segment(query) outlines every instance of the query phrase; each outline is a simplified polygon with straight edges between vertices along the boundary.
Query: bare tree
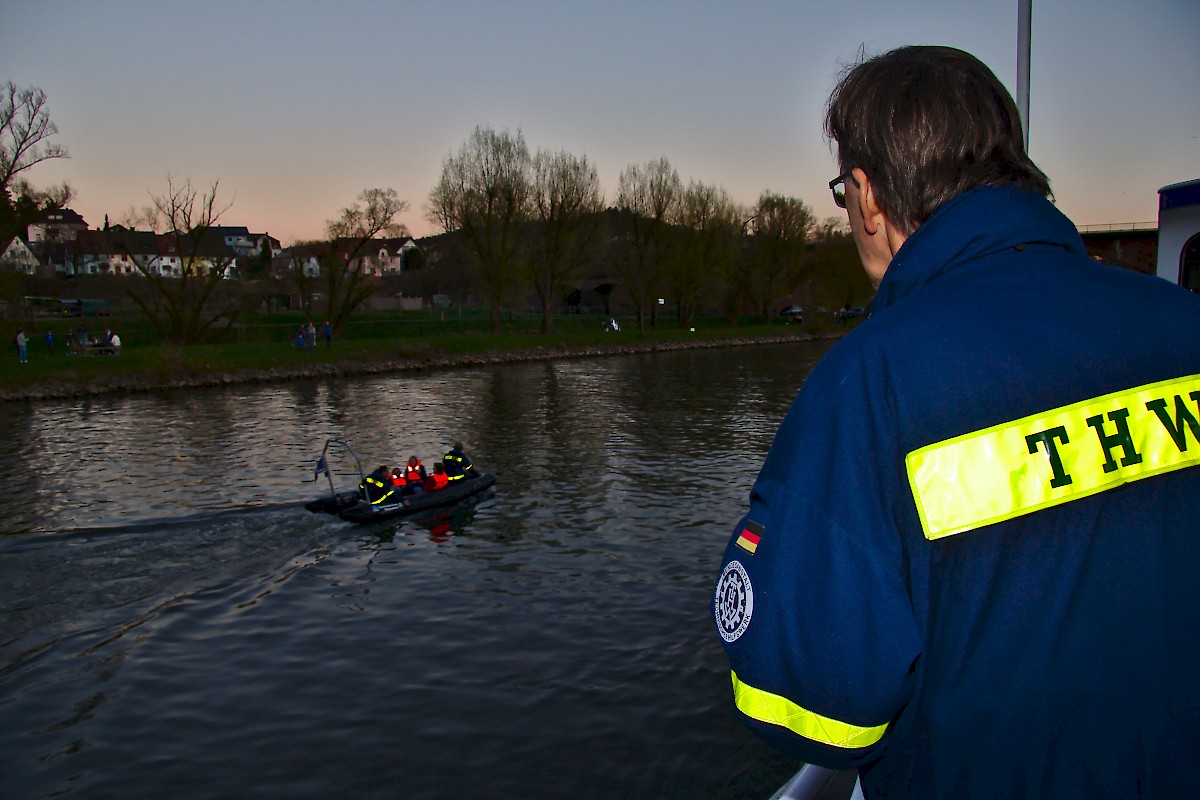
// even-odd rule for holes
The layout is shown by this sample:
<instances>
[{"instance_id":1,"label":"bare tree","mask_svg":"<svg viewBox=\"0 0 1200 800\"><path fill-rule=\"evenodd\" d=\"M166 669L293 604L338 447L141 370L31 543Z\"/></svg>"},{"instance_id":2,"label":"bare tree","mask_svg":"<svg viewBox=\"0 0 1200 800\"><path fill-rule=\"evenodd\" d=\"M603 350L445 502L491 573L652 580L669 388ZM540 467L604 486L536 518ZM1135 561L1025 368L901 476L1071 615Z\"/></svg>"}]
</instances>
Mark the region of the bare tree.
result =
<instances>
[{"instance_id":1,"label":"bare tree","mask_svg":"<svg viewBox=\"0 0 1200 800\"><path fill-rule=\"evenodd\" d=\"M69 158L66 147L47 141L59 132L49 115L45 93L39 88L21 89L9 81L0 94L0 240L13 235L49 211L64 207L71 199L73 192L67 183L41 191L35 189L21 174L38 164L49 160Z\"/></svg>"},{"instance_id":2,"label":"bare tree","mask_svg":"<svg viewBox=\"0 0 1200 800\"><path fill-rule=\"evenodd\" d=\"M751 238L744 274L749 297L756 313L762 316L764 323L771 320L771 304L777 300L782 292L792 287L800 276L808 237L814 225L813 213L801 200L764 190L760 196L750 223Z\"/></svg>"},{"instance_id":3,"label":"bare tree","mask_svg":"<svg viewBox=\"0 0 1200 800\"><path fill-rule=\"evenodd\" d=\"M395 189L372 188L360 193L356 203L342 210L337 218L327 222L328 248L323 254L321 266L321 281L325 290L326 316L335 332L339 332L355 310L367 300L375 290L373 271L370 267L375 256L367 246L379 235L396 236L405 234L405 227L396 221L396 216L409 208L408 202L400 200Z\"/></svg>"},{"instance_id":4,"label":"bare tree","mask_svg":"<svg viewBox=\"0 0 1200 800\"><path fill-rule=\"evenodd\" d=\"M703 295L713 296L718 277L726 275L736 253L740 223L737 208L723 188L692 180L682 196L679 213L679 257L671 261L666 272L668 285L675 303L680 325L686 327L692 323L699 300Z\"/></svg>"},{"instance_id":5,"label":"bare tree","mask_svg":"<svg viewBox=\"0 0 1200 800\"><path fill-rule=\"evenodd\" d=\"M0 190L7 190L17 175L44 161L69 157L66 148L56 144L51 144L46 141L58 132L57 126L50 119L44 92L39 88L19 89L13 82L8 82L0 98Z\"/></svg>"},{"instance_id":6,"label":"bare tree","mask_svg":"<svg viewBox=\"0 0 1200 800\"><path fill-rule=\"evenodd\" d=\"M225 279L236 255L213 230L221 216L232 204L221 205L218 201L219 181L214 181L207 192L196 190L189 179L180 184L168 175L166 192L152 196L154 215L145 214L145 221L153 222L153 229L167 231L157 238L162 245L156 257L148 258L146 253L132 251L128 244L123 246L142 279L127 289L130 297L160 334L173 344L188 345L202 341L213 326L223 321L229 327L236 319L240 310L238 292L223 291Z\"/></svg>"},{"instance_id":7,"label":"bare tree","mask_svg":"<svg viewBox=\"0 0 1200 800\"><path fill-rule=\"evenodd\" d=\"M682 181L665 156L642 165L631 165L619 175L617 204L619 209L629 211L630 229L614 253L617 270L635 307L638 330L644 332L646 313L648 308L652 327L657 325L657 298L662 284L664 267L669 258L669 225L677 214L682 193Z\"/></svg>"},{"instance_id":8,"label":"bare tree","mask_svg":"<svg viewBox=\"0 0 1200 800\"><path fill-rule=\"evenodd\" d=\"M490 128L477 127L457 153L448 155L443 163L442 175L430 193L426 210L427 218L447 232L462 231L467 251L473 256L490 314L490 327L493 332L499 332L503 308L519 277L521 260L520 235L522 225L530 216L531 158L522 133L497 132Z\"/></svg>"},{"instance_id":9,"label":"bare tree","mask_svg":"<svg viewBox=\"0 0 1200 800\"><path fill-rule=\"evenodd\" d=\"M160 214L156 205L148 205L138 209L131 205L118 219L119 224L134 229L142 227L153 231L159 223Z\"/></svg>"},{"instance_id":10,"label":"bare tree","mask_svg":"<svg viewBox=\"0 0 1200 800\"><path fill-rule=\"evenodd\" d=\"M528 262L528 274L537 292L542 308L542 333L549 333L553 325L553 308L568 283L576 278L595 237L603 207L603 197L597 170L584 156L578 157L564 151L557 152L539 151L533 161L532 171L531 206L538 225Z\"/></svg>"}]
</instances>

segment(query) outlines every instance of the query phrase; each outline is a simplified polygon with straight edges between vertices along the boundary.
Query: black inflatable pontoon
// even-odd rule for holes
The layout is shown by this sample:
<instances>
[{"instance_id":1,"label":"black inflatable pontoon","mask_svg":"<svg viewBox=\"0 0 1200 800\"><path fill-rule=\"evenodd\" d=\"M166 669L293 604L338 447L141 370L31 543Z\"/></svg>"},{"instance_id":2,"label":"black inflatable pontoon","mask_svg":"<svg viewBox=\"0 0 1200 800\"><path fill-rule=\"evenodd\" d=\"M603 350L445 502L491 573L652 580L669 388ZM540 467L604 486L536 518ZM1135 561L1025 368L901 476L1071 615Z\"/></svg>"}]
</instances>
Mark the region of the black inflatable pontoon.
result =
<instances>
[{"instance_id":1,"label":"black inflatable pontoon","mask_svg":"<svg viewBox=\"0 0 1200 800\"><path fill-rule=\"evenodd\" d=\"M495 485L495 477L489 473L477 473L449 482L446 487L438 491L403 494L397 491L384 502L369 503L357 489L339 492L335 490L327 459L330 444L343 445L354 459L357 466L361 486L365 479L359 457L345 440L332 439L327 442L318 464L318 475L323 471L329 480L330 494L306 503L304 508L315 513L331 513L354 523L367 523L411 516L433 510L444 510L482 498Z\"/></svg>"}]
</instances>

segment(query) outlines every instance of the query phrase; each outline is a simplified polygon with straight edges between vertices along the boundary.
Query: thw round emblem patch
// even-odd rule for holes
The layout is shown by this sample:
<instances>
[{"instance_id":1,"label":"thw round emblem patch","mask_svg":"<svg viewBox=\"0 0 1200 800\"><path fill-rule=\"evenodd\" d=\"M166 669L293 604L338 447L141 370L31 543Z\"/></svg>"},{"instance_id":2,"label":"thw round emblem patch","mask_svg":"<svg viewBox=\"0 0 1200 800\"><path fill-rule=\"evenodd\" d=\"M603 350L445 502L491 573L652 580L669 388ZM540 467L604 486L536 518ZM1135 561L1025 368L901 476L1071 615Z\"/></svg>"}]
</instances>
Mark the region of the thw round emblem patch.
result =
<instances>
[{"instance_id":1,"label":"thw round emblem patch","mask_svg":"<svg viewBox=\"0 0 1200 800\"><path fill-rule=\"evenodd\" d=\"M753 589L748 575L743 565L736 559L726 565L717 584L714 599L714 613L717 626L723 641L731 643L736 641L746 630L751 620L754 603Z\"/></svg>"}]
</instances>

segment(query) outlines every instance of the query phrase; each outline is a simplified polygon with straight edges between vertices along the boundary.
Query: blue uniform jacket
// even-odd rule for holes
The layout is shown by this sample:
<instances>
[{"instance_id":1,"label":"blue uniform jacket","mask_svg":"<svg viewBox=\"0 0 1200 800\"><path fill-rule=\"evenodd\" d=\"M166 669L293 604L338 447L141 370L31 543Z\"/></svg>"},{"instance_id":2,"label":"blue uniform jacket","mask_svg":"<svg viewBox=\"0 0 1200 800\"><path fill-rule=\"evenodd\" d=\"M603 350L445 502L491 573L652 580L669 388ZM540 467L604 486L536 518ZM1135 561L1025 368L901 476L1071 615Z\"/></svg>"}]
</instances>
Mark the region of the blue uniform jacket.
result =
<instances>
[{"instance_id":1,"label":"blue uniform jacket","mask_svg":"<svg viewBox=\"0 0 1200 800\"><path fill-rule=\"evenodd\" d=\"M860 770L867 797L1179 797L1200 792L1200 467L1200 385L1176 380L1200 374L1200 298L1165 281L1101 265L1088 258L1073 224L1041 196L1012 188L985 187L953 198L904 242L880 284L870 318L839 342L814 369L783 422L728 546L714 599L715 619L732 667L735 701L744 721L765 740L807 762ZM1011 431L1020 419L1030 468L1068 499L929 539L905 457L976 432ZM984 521L991 498L970 488L955 502L930 489L920 508L966 512ZM1128 390L1150 384L1163 396L1156 412L1129 401ZM975 463L966 460L942 487L975 487ZM1064 442L1050 411L1087 416ZM1086 491L1086 484L1129 472L1128 483ZM1138 439L1139 426L1161 425L1153 448ZM1014 486L1026 478L1024 466L1008 475ZM997 492L1001 507L1022 492Z\"/></svg>"}]
</instances>

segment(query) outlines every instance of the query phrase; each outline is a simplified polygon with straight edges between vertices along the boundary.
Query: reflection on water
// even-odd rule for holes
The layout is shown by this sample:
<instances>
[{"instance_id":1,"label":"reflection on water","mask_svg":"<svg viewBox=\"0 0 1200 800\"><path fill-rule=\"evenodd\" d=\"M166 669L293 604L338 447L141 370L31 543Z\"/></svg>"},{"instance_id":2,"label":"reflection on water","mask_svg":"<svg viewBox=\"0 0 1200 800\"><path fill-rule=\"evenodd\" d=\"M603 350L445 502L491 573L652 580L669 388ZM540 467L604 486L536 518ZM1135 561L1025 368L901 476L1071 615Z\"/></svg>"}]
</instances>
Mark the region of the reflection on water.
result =
<instances>
[{"instance_id":1,"label":"reflection on water","mask_svg":"<svg viewBox=\"0 0 1200 800\"><path fill-rule=\"evenodd\" d=\"M823 344L692 351L174 394L0 407L0 444L11 457L0 466L0 583L0 770L18 797L78 796L606 797L764 797L796 767L743 732L730 711L727 665L711 631L710 589L723 546L777 425ZM417 455L429 462L460 438L476 463L499 478L494 497L449 516L357 527L298 507L326 485L305 482L327 437L347 437L369 466ZM341 463L338 476L348 485L353 464Z\"/></svg>"}]
</instances>

